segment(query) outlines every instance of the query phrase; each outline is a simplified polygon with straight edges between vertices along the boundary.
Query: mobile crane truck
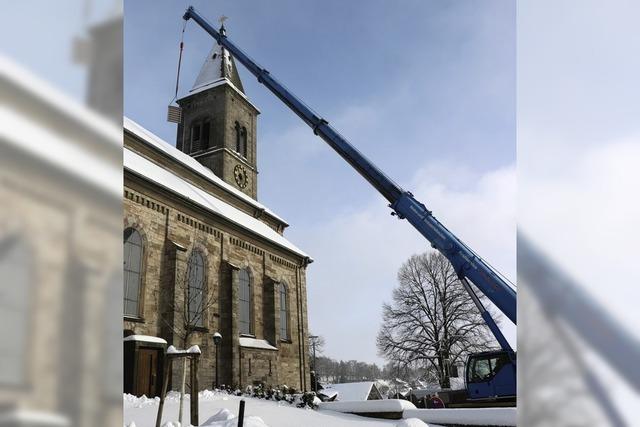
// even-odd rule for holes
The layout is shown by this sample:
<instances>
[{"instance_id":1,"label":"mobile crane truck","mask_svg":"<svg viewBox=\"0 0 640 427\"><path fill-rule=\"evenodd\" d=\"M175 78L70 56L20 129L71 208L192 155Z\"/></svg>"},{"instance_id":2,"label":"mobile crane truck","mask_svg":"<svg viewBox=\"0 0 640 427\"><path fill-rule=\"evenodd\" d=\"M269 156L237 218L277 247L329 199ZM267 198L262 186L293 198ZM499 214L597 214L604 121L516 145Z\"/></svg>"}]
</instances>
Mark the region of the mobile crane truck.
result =
<instances>
[{"instance_id":1,"label":"mobile crane truck","mask_svg":"<svg viewBox=\"0 0 640 427\"><path fill-rule=\"evenodd\" d=\"M214 28L190 6L182 18L186 21L192 19L226 49L278 98L306 123L309 127L344 159L388 201L391 214L406 220L430 242L431 246L443 254L449 261L501 348L497 350L473 354L468 357L466 365L466 400L458 403L461 407L472 404L490 405L508 402L515 406L516 396L516 355L489 312L483 305L471 286L471 282L512 322L516 325L517 299L516 292L494 269L435 218L426 206L388 177L343 137L323 118L308 107L274 78L267 70L259 65L227 38L223 26L219 32Z\"/></svg>"}]
</instances>

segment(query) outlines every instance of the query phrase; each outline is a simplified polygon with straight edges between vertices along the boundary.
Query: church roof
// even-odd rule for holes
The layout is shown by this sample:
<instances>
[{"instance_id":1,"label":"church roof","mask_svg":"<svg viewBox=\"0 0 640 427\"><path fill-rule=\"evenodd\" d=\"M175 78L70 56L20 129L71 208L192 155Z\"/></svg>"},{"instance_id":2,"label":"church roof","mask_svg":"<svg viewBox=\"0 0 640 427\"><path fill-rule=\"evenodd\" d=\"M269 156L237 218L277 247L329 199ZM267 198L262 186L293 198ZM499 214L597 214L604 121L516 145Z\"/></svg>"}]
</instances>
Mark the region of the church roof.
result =
<instances>
[{"instance_id":1,"label":"church roof","mask_svg":"<svg viewBox=\"0 0 640 427\"><path fill-rule=\"evenodd\" d=\"M126 147L124 151L124 165L125 169L137 174L217 215L221 216L234 223L282 247L303 257L309 256L266 224L259 220L222 200L218 197L198 187L172 171L164 168ZM183 153L164 141L129 118L124 117L124 129L139 137L142 142L162 151L174 159L205 178L214 185L221 187L252 204L275 218L281 219L261 204L231 186L218 177L210 170L191 157Z\"/></svg>"},{"instance_id":2,"label":"church roof","mask_svg":"<svg viewBox=\"0 0 640 427\"><path fill-rule=\"evenodd\" d=\"M265 206L241 191L226 182L219 177L210 169L203 165L195 159L179 150L133 120L124 115L123 120L124 129L134 134L143 142L164 153L210 182L214 185L222 188L228 192L279 221L285 225L289 225L286 221Z\"/></svg>"}]
</instances>

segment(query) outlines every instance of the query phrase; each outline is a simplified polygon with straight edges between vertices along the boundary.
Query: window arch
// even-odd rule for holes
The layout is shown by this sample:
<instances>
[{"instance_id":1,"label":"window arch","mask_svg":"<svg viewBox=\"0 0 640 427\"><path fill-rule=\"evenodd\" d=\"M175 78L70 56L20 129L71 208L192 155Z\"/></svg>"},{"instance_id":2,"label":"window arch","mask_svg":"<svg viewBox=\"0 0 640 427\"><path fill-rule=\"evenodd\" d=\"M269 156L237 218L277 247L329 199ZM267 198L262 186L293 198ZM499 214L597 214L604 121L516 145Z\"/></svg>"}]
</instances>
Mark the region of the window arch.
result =
<instances>
[{"instance_id":1,"label":"window arch","mask_svg":"<svg viewBox=\"0 0 640 427\"><path fill-rule=\"evenodd\" d=\"M124 315L130 317L140 317L140 301L142 277L142 264L144 247L142 237L138 231L133 228L128 228L124 230L124 275L123 279L124 285Z\"/></svg>"},{"instance_id":2,"label":"window arch","mask_svg":"<svg viewBox=\"0 0 640 427\"><path fill-rule=\"evenodd\" d=\"M200 251L194 250L191 255L188 262L188 279L187 299L188 321L190 326L204 327L204 290L205 274L204 257Z\"/></svg>"},{"instance_id":3,"label":"window arch","mask_svg":"<svg viewBox=\"0 0 640 427\"><path fill-rule=\"evenodd\" d=\"M238 307L239 311L239 330L240 334L252 334L252 293L251 278L248 271L245 268L238 271L239 299L239 303Z\"/></svg>"},{"instance_id":4,"label":"window arch","mask_svg":"<svg viewBox=\"0 0 640 427\"><path fill-rule=\"evenodd\" d=\"M289 309L287 289L286 283L282 282L279 286L279 292L280 314L280 338L284 340L289 340Z\"/></svg>"}]
</instances>

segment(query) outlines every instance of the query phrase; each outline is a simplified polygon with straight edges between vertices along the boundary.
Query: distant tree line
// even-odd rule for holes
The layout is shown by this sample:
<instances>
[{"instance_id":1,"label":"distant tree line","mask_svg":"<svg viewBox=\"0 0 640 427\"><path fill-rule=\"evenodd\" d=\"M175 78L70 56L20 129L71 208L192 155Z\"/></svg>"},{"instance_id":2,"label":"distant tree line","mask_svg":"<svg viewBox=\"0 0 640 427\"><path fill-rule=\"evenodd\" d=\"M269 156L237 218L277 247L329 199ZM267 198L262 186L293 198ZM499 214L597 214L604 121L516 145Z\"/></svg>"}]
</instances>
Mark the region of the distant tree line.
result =
<instances>
[{"instance_id":1,"label":"distant tree line","mask_svg":"<svg viewBox=\"0 0 640 427\"><path fill-rule=\"evenodd\" d=\"M341 383L365 381L373 381L382 378L382 369L374 363L368 363L355 360L338 360L324 356L316 356L316 372L321 383Z\"/></svg>"}]
</instances>

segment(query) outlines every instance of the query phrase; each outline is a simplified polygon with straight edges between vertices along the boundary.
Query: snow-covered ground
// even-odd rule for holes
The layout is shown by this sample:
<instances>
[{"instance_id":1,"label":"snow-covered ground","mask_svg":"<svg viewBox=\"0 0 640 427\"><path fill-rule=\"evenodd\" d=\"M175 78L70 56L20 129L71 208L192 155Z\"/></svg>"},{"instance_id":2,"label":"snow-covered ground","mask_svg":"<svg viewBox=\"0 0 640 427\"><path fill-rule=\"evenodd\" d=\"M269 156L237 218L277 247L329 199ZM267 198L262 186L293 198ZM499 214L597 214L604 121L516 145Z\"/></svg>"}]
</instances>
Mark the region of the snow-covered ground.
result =
<instances>
[{"instance_id":1,"label":"snow-covered ground","mask_svg":"<svg viewBox=\"0 0 640 427\"><path fill-rule=\"evenodd\" d=\"M240 399L244 399L246 403L245 410L245 427L359 427L424 427L428 425L418 419L392 420L380 420L322 410L300 409L288 403L245 397L239 397L217 392L205 391L200 393L199 411L200 425L220 427L235 427L237 423L237 416ZM137 398L130 395L124 395L124 425L128 427L154 427L158 407L159 399ZM167 427L177 426L178 412L178 404L179 398L176 393L170 393L165 402L162 426ZM184 425L189 425L189 401L185 398L183 421L187 421Z\"/></svg>"}]
</instances>

